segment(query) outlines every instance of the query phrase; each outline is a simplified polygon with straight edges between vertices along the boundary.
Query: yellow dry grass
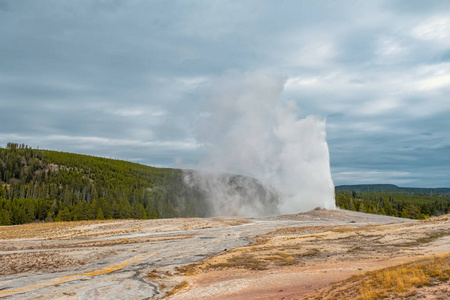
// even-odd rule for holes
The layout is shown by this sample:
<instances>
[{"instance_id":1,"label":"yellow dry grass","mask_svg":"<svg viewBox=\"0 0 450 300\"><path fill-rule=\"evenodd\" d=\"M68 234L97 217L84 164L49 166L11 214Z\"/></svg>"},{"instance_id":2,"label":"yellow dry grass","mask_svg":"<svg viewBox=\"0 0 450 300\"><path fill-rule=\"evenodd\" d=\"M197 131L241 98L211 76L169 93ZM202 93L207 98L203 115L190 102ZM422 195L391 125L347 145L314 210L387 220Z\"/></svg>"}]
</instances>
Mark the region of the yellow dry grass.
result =
<instances>
[{"instance_id":1,"label":"yellow dry grass","mask_svg":"<svg viewBox=\"0 0 450 300\"><path fill-rule=\"evenodd\" d=\"M11 226L0 226L0 240L13 239L63 239L79 237L94 237L125 234L140 232L145 228L154 232L177 230L187 230L229 226L235 226L250 223L250 220L229 218L214 218L208 219L189 218L185 219L169 219L147 220L100 220L82 221L60 222L51 222L33 223Z\"/></svg>"},{"instance_id":2,"label":"yellow dry grass","mask_svg":"<svg viewBox=\"0 0 450 300\"><path fill-rule=\"evenodd\" d=\"M44 253L37 252L27 253L15 253L0 255L0 276L9 275L27 272L45 271L49 271L65 269L83 265L85 264L85 260L76 259L64 254L64 252L51 251L47 251Z\"/></svg>"},{"instance_id":3,"label":"yellow dry grass","mask_svg":"<svg viewBox=\"0 0 450 300\"><path fill-rule=\"evenodd\" d=\"M185 288L189 286L188 282L185 280L178 284L170 290L166 292L166 296L170 296L175 294Z\"/></svg>"},{"instance_id":4,"label":"yellow dry grass","mask_svg":"<svg viewBox=\"0 0 450 300\"><path fill-rule=\"evenodd\" d=\"M243 269L260 271L275 267L284 267L298 264L306 258L319 255L320 250L303 245L303 237L279 236L277 237L262 237L256 239L257 243L252 245L231 250L216 256L207 259L199 263L189 265L177 268L178 273L187 276L192 276L204 272L228 269Z\"/></svg>"},{"instance_id":5,"label":"yellow dry grass","mask_svg":"<svg viewBox=\"0 0 450 300\"><path fill-rule=\"evenodd\" d=\"M251 221L247 219L243 219L227 218L223 218L213 217L215 218L211 218L210 220L215 222L222 223L227 226L236 226L244 224L251 223Z\"/></svg>"},{"instance_id":6,"label":"yellow dry grass","mask_svg":"<svg viewBox=\"0 0 450 300\"><path fill-rule=\"evenodd\" d=\"M329 288L324 289L320 291L313 296L307 297L307 299L339 299L350 298L366 300L370 300L391 297L398 298L407 297L415 294L416 289L428 285L436 285L442 282L448 282L450 275L450 253L445 255L436 256L416 262L401 265L371 272L358 276L354 276L347 280L335 284Z\"/></svg>"},{"instance_id":7,"label":"yellow dry grass","mask_svg":"<svg viewBox=\"0 0 450 300\"><path fill-rule=\"evenodd\" d=\"M62 222L34 223L25 224L21 225L9 226L0 226L0 239L11 239L34 238L42 238L46 239L51 238L61 238L78 236L83 232L79 227L95 224L119 222L121 221L105 220L103 221L84 221Z\"/></svg>"}]
</instances>

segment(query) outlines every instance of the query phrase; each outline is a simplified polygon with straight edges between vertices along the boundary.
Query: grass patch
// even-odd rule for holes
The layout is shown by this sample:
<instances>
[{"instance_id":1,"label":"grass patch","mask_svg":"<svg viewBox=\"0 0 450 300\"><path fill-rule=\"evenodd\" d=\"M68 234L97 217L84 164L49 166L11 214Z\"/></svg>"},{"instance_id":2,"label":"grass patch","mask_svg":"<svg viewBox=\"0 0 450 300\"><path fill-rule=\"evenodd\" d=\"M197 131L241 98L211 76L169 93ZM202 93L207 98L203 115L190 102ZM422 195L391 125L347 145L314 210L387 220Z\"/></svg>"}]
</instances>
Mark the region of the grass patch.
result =
<instances>
[{"instance_id":1,"label":"grass patch","mask_svg":"<svg viewBox=\"0 0 450 300\"><path fill-rule=\"evenodd\" d=\"M422 238L419 238L414 241L396 244L393 244L393 246L398 247L409 247L416 246L422 244L426 244L431 242L439 238L444 237L450 235L450 232L436 232L438 233L434 233Z\"/></svg>"},{"instance_id":2,"label":"grass patch","mask_svg":"<svg viewBox=\"0 0 450 300\"><path fill-rule=\"evenodd\" d=\"M319 255L319 250L315 248L307 250L296 247L280 247L280 246L268 249L264 247L249 246L244 248L232 250L225 254L205 260L206 261L175 268L179 275L194 276L198 273L202 272L223 270L226 269L241 269L259 271L266 270L273 266L280 267L289 266L298 264L301 259L307 257L313 257Z\"/></svg>"},{"instance_id":3,"label":"grass patch","mask_svg":"<svg viewBox=\"0 0 450 300\"><path fill-rule=\"evenodd\" d=\"M42 223L33 223L11 226L0 226L0 239L10 239L33 238L45 238L66 237L72 235L79 234L80 232L76 227L102 223L110 223L118 221L107 220L102 221L82 221L64 222Z\"/></svg>"},{"instance_id":4,"label":"grass patch","mask_svg":"<svg viewBox=\"0 0 450 300\"><path fill-rule=\"evenodd\" d=\"M216 218L211 218L212 221L219 222L223 223L228 226L235 226L251 223L253 222L247 219L243 219L227 218L222 218L214 217Z\"/></svg>"},{"instance_id":5,"label":"grass patch","mask_svg":"<svg viewBox=\"0 0 450 300\"><path fill-rule=\"evenodd\" d=\"M28 272L40 272L60 270L69 268L78 267L85 264L84 260L75 259L63 252L55 251L46 251L48 252L15 253L0 255L0 276L18 274Z\"/></svg>"},{"instance_id":6,"label":"grass patch","mask_svg":"<svg viewBox=\"0 0 450 300\"><path fill-rule=\"evenodd\" d=\"M201 264L202 263L193 263L195 264L191 264L180 267L175 267L175 271L176 270L178 274L188 276L194 276L197 274L198 270L198 269L202 269Z\"/></svg>"},{"instance_id":7,"label":"grass patch","mask_svg":"<svg viewBox=\"0 0 450 300\"><path fill-rule=\"evenodd\" d=\"M159 279L163 278L163 276L159 274L157 270L155 269L152 270L152 271L145 276L146 277L149 279Z\"/></svg>"},{"instance_id":8,"label":"grass patch","mask_svg":"<svg viewBox=\"0 0 450 300\"><path fill-rule=\"evenodd\" d=\"M277 251L274 255L269 255L262 258L268 263L272 263L279 266L285 266L292 265L296 263L294 256L290 253L285 252L281 251Z\"/></svg>"},{"instance_id":9,"label":"grass patch","mask_svg":"<svg viewBox=\"0 0 450 300\"><path fill-rule=\"evenodd\" d=\"M334 232L344 232L355 231L355 228L344 227L342 228L338 228L331 230Z\"/></svg>"},{"instance_id":10,"label":"grass patch","mask_svg":"<svg viewBox=\"0 0 450 300\"><path fill-rule=\"evenodd\" d=\"M241 269L256 270L267 270L268 263L266 260L257 258L255 255L247 253L243 253L234 255L230 258L226 259L224 262L212 263L208 265L208 269L217 270L229 268Z\"/></svg>"},{"instance_id":11,"label":"grass patch","mask_svg":"<svg viewBox=\"0 0 450 300\"><path fill-rule=\"evenodd\" d=\"M172 289L171 290L166 292L166 296L170 296L175 294L181 290L189 286L188 282L185 279L184 281L178 284Z\"/></svg>"},{"instance_id":12,"label":"grass patch","mask_svg":"<svg viewBox=\"0 0 450 300\"><path fill-rule=\"evenodd\" d=\"M311 249L305 253L301 254L300 253L300 257L308 257L317 256L319 254L319 250L315 248L314 248L312 249Z\"/></svg>"},{"instance_id":13,"label":"grass patch","mask_svg":"<svg viewBox=\"0 0 450 300\"><path fill-rule=\"evenodd\" d=\"M415 294L417 289L426 285L435 285L441 282L448 282L450 277L450 253L442 256L437 256L416 262L374 271L358 276L353 276L349 279L335 284L328 288L324 289L317 294L305 299L321 299L348 298L369 300L390 297L401 298L411 296Z\"/></svg>"},{"instance_id":14,"label":"grass patch","mask_svg":"<svg viewBox=\"0 0 450 300\"><path fill-rule=\"evenodd\" d=\"M0 239L19 239L40 238L52 240L53 239L67 239L79 237L96 237L123 234L127 234L137 232L141 230L141 220L131 220L121 219L119 220L99 220L79 221L57 222L40 222L9 226L0 226Z\"/></svg>"},{"instance_id":15,"label":"grass patch","mask_svg":"<svg viewBox=\"0 0 450 300\"><path fill-rule=\"evenodd\" d=\"M450 232L441 232L439 233L435 233L423 238L417 239L417 242L420 243L429 243L437 239L445 236L450 235Z\"/></svg>"}]
</instances>

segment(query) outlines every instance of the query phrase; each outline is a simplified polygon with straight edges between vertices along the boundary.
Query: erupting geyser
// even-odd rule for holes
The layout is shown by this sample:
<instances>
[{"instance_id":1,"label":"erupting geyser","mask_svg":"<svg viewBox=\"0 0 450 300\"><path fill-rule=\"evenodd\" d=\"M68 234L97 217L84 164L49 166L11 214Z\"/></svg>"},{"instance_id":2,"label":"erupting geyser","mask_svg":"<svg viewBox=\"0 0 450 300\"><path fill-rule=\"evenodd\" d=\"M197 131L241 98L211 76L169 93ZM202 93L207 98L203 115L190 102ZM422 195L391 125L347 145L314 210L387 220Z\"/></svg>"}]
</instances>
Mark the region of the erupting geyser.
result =
<instances>
[{"instance_id":1,"label":"erupting geyser","mask_svg":"<svg viewBox=\"0 0 450 300\"><path fill-rule=\"evenodd\" d=\"M326 140L326 121L318 116L308 116L303 119L298 119L298 109L295 102L287 102L280 100L285 80L261 74L245 74L229 73L212 83L206 97L205 104L208 110L203 113L197 127L197 140L206 146L206 155L199 167L198 178L190 178L189 181L195 180L207 193L216 214L249 216L282 213L293 213L309 210L315 207L335 208L334 189L330 171L328 146ZM238 174L256 178L271 191L275 191L278 196L272 201L255 194L255 199L263 199L262 202L251 199L237 199L241 196L227 192L228 187L223 184L224 180L218 180L220 174ZM252 198L251 191L246 191L245 198Z\"/></svg>"}]
</instances>

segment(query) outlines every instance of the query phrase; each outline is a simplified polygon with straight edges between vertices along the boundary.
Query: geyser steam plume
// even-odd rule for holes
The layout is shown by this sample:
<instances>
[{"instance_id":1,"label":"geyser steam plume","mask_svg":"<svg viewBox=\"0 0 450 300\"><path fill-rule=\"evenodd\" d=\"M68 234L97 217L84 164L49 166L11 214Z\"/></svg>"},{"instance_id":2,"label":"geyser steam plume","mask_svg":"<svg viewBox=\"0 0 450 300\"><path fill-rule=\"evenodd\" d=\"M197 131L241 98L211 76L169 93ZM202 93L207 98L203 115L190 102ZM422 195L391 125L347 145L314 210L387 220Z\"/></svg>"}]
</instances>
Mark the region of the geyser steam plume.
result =
<instances>
[{"instance_id":1,"label":"geyser steam plume","mask_svg":"<svg viewBox=\"0 0 450 300\"><path fill-rule=\"evenodd\" d=\"M281 100L281 94L284 88L285 80L261 74L241 74L233 72L227 74L211 84L203 106L207 108L201 115L197 128L197 140L206 146L206 156L199 166L200 172L196 173L197 178L189 177L188 182L195 181L204 190L210 199L215 214L249 216L306 211L318 206L331 209L335 208L334 189L330 171L328 146L326 140L325 120L317 116L308 116L302 119L298 119L298 109L296 103L292 101L285 102ZM229 193L223 179L224 174L238 174L256 178L271 191L275 191L280 198L270 202L266 196L256 195L262 200L255 203L254 199L240 199L236 193ZM246 192L245 197L253 197Z\"/></svg>"}]
</instances>

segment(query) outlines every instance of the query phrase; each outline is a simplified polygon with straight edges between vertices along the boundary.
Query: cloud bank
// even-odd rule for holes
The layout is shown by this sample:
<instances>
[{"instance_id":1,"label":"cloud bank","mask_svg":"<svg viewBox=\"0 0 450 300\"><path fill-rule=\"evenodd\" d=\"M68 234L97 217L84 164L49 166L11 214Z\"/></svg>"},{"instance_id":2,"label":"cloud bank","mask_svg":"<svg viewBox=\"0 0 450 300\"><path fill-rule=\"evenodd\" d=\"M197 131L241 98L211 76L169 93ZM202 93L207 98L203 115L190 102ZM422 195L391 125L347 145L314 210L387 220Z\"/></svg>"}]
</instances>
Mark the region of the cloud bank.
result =
<instances>
[{"instance_id":1,"label":"cloud bank","mask_svg":"<svg viewBox=\"0 0 450 300\"><path fill-rule=\"evenodd\" d=\"M26 143L31 146L128 160L154 166L177 167L193 166L203 159L206 145L196 140L197 133L193 129L200 112L208 113L210 104L198 101L205 87L231 69L252 73L261 73L288 78L281 97L284 102L293 98L301 109L300 116L316 114L326 117L332 176L336 185L375 182L427 187L448 186L450 175L450 100L450 1L444 0L310 1L287 0L209 1L120 1L84 0L70 1L0 0L0 142L1 146L11 142Z\"/></svg>"}]
</instances>

